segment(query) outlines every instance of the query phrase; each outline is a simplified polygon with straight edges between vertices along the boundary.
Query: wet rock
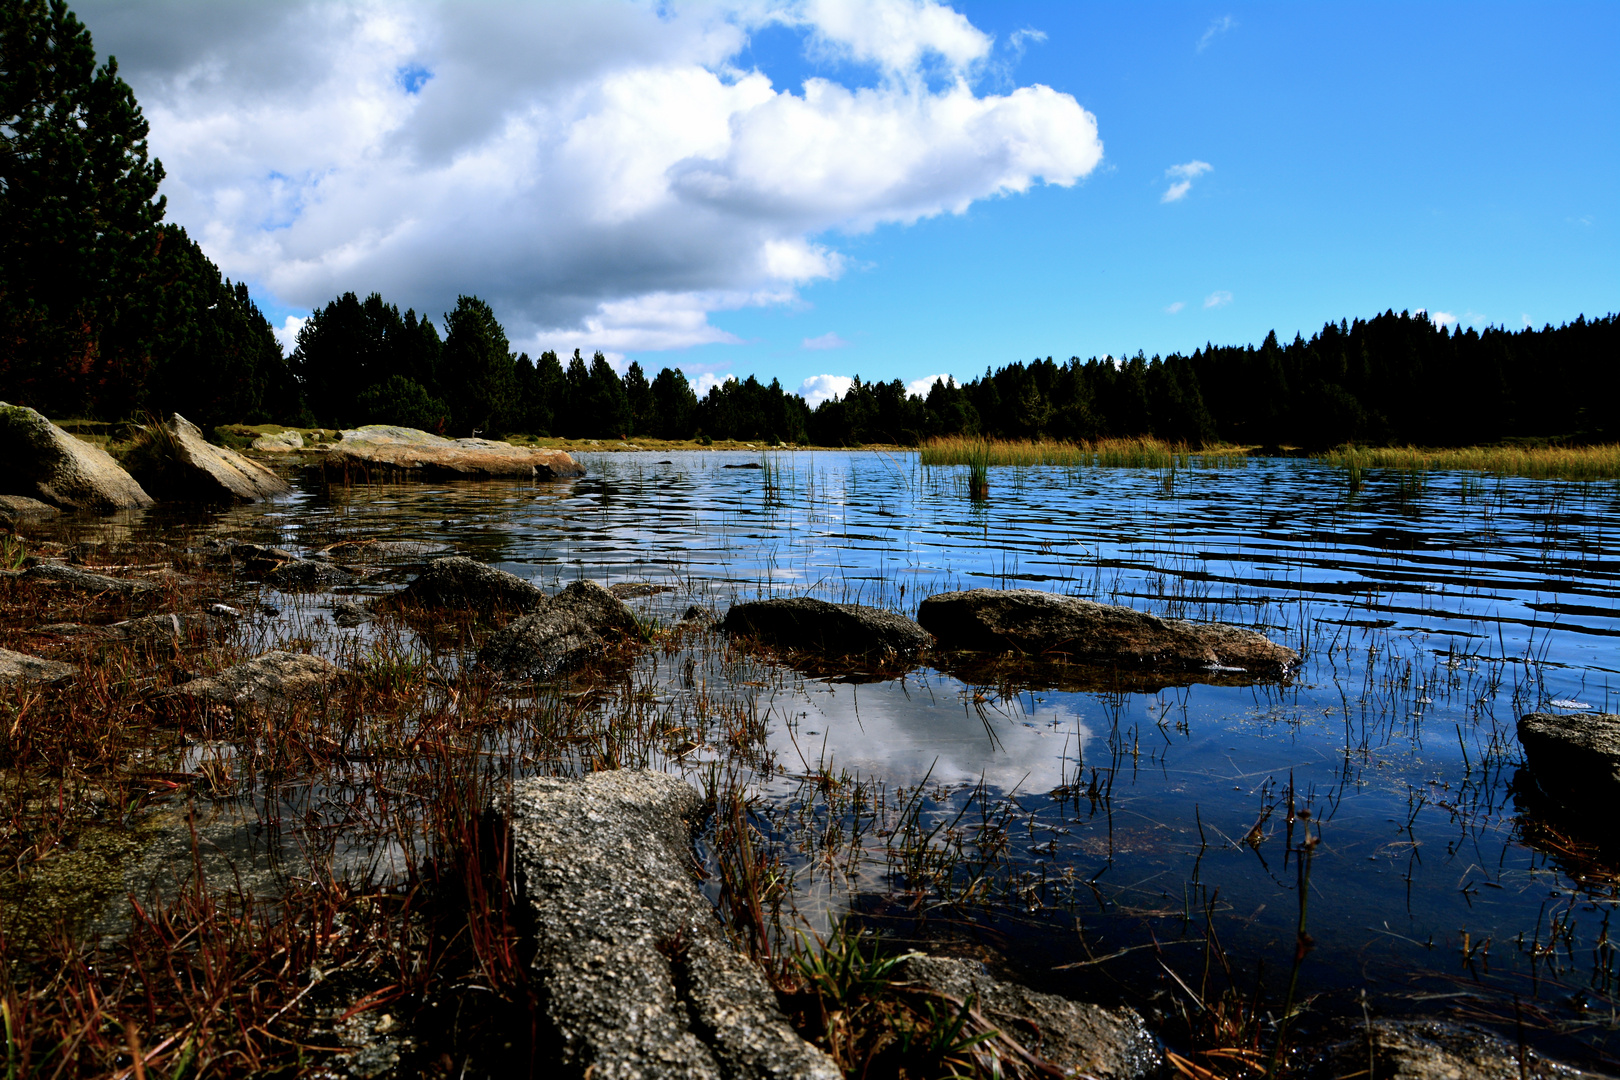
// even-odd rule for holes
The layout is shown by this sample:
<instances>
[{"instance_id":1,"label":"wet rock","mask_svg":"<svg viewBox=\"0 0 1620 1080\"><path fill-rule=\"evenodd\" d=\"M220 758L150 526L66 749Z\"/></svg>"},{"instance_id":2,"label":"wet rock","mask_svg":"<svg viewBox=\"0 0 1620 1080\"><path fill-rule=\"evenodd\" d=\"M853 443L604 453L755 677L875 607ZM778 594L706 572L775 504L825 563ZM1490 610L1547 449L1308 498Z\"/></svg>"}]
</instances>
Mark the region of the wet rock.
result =
<instances>
[{"instance_id":1,"label":"wet rock","mask_svg":"<svg viewBox=\"0 0 1620 1080\"><path fill-rule=\"evenodd\" d=\"M309 559L295 558L279 564L263 575L265 581L284 591L307 591L352 584L360 579L357 574L328 562Z\"/></svg>"},{"instance_id":2,"label":"wet rock","mask_svg":"<svg viewBox=\"0 0 1620 1080\"><path fill-rule=\"evenodd\" d=\"M366 606L358 602L339 600L333 604L333 621L337 626L345 628L352 628L360 626L370 618L370 614Z\"/></svg>"},{"instance_id":3,"label":"wet rock","mask_svg":"<svg viewBox=\"0 0 1620 1080\"><path fill-rule=\"evenodd\" d=\"M290 486L269 470L234 450L210 444L199 428L175 412L162 423L143 431L125 459L130 473L153 495L164 500L210 503L251 503L290 493Z\"/></svg>"},{"instance_id":4,"label":"wet rock","mask_svg":"<svg viewBox=\"0 0 1620 1080\"><path fill-rule=\"evenodd\" d=\"M129 596L155 591L158 587L154 582L135 579L116 578L87 571L74 566L42 563L29 568L18 576L19 580L25 583L49 587L70 589L95 594L111 594Z\"/></svg>"},{"instance_id":5,"label":"wet rock","mask_svg":"<svg viewBox=\"0 0 1620 1080\"><path fill-rule=\"evenodd\" d=\"M251 449L263 452L281 453L298 451L304 449L305 443L302 434L294 429L282 432L262 435L254 439L250 445Z\"/></svg>"},{"instance_id":6,"label":"wet rock","mask_svg":"<svg viewBox=\"0 0 1620 1080\"><path fill-rule=\"evenodd\" d=\"M221 704L252 704L263 708L282 707L294 701L318 699L342 675L341 669L321 657L276 650L226 669L214 675L197 678L176 688L175 694Z\"/></svg>"},{"instance_id":7,"label":"wet rock","mask_svg":"<svg viewBox=\"0 0 1620 1080\"><path fill-rule=\"evenodd\" d=\"M622 582L609 586L609 591L616 597L622 600L636 599L675 591L673 586L655 584L647 582Z\"/></svg>"},{"instance_id":8,"label":"wet rock","mask_svg":"<svg viewBox=\"0 0 1620 1080\"><path fill-rule=\"evenodd\" d=\"M6 649L0 649L0 684L23 680L50 683L57 683L73 677L78 671L73 665L47 660Z\"/></svg>"},{"instance_id":9,"label":"wet rock","mask_svg":"<svg viewBox=\"0 0 1620 1080\"><path fill-rule=\"evenodd\" d=\"M1205 669L1239 670L1256 675L1281 675L1299 662L1298 654L1258 633L1222 624L1203 624L1160 618L1128 608L1032 590L975 590L937 594L921 602L917 620L937 638L942 648L997 653L1012 652L1043 657L1061 657L1077 662L1186 671Z\"/></svg>"},{"instance_id":10,"label":"wet rock","mask_svg":"<svg viewBox=\"0 0 1620 1080\"><path fill-rule=\"evenodd\" d=\"M105 629L111 634L129 640L144 640L162 638L185 639L194 631L209 635L223 625L224 620L214 615L198 613L183 614L172 613L156 614L114 623Z\"/></svg>"},{"instance_id":11,"label":"wet rock","mask_svg":"<svg viewBox=\"0 0 1620 1080\"><path fill-rule=\"evenodd\" d=\"M656 772L601 772L580 780L536 778L515 785L512 814L514 846L533 912L538 948L532 965L549 1020L560 1039L560 1074L598 1078L671 1077L747 1080L769 1077L833 1080L841 1075L829 1058L800 1038L787 1023L762 972L730 947L708 902L696 888L691 836L702 802L697 793L681 779Z\"/></svg>"},{"instance_id":12,"label":"wet rock","mask_svg":"<svg viewBox=\"0 0 1620 1080\"><path fill-rule=\"evenodd\" d=\"M0 495L0 523L10 524L24 520L49 518L58 515L60 511L56 507L37 499L18 495Z\"/></svg>"},{"instance_id":13,"label":"wet rock","mask_svg":"<svg viewBox=\"0 0 1620 1080\"><path fill-rule=\"evenodd\" d=\"M549 678L582 665L603 654L611 641L639 637L639 628L631 609L600 584L579 580L546 601L536 611L517 620L491 636L478 654L478 662L515 678Z\"/></svg>"},{"instance_id":14,"label":"wet rock","mask_svg":"<svg viewBox=\"0 0 1620 1080\"><path fill-rule=\"evenodd\" d=\"M351 477L384 477L401 473L429 479L505 478L543 480L584 475L584 470L563 450L517 447L505 442L473 438L449 439L419 430L388 425L369 425L341 433L341 441L328 452L324 465L329 474L338 470Z\"/></svg>"},{"instance_id":15,"label":"wet rock","mask_svg":"<svg viewBox=\"0 0 1620 1080\"><path fill-rule=\"evenodd\" d=\"M1548 797L1587 820L1607 822L1620 795L1620 715L1600 713L1555 714L1533 713L1521 717L1516 728L1532 775Z\"/></svg>"},{"instance_id":16,"label":"wet rock","mask_svg":"<svg viewBox=\"0 0 1620 1080\"><path fill-rule=\"evenodd\" d=\"M417 607L466 609L487 612L495 610L532 611L546 602L547 597L544 591L527 580L464 556L454 556L430 562L400 595L400 602Z\"/></svg>"},{"instance_id":17,"label":"wet rock","mask_svg":"<svg viewBox=\"0 0 1620 1080\"><path fill-rule=\"evenodd\" d=\"M0 473L0 488L8 494L40 500L60 509L82 509L105 513L152 505L153 499L106 451L71 436L33 409L0 402L0 460L7 465Z\"/></svg>"},{"instance_id":18,"label":"wet rock","mask_svg":"<svg viewBox=\"0 0 1620 1080\"><path fill-rule=\"evenodd\" d=\"M252 575L260 575L270 572L283 563L293 560L295 556L287 550L265 545L241 543L225 540L209 549L217 553L222 550L246 572Z\"/></svg>"},{"instance_id":19,"label":"wet rock","mask_svg":"<svg viewBox=\"0 0 1620 1080\"><path fill-rule=\"evenodd\" d=\"M875 661L910 660L930 645L930 636L916 622L895 613L863 605L834 603L806 597L743 602L732 606L721 624L722 632L750 637L777 647L835 657L856 656Z\"/></svg>"},{"instance_id":20,"label":"wet rock","mask_svg":"<svg viewBox=\"0 0 1620 1080\"><path fill-rule=\"evenodd\" d=\"M1594 1079L1598 1076L1549 1060L1526 1048L1521 1072L1518 1047L1480 1028L1434 1020L1381 1020L1356 1028L1353 1034L1327 1048L1305 1073L1314 1080L1367 1075L1370 1055L1376 1080L1567 1080Z\"/></svg>"},{"instance_id":21,"label":"wet rock","mask_svg":"<svg viewBox=\"0 0 1620 1080\"><path fill-rule=\"evenodd\" d=\"M1107 1008L1032 990L1014 983L998 981L978 962L960 959L914 956L903 961L895 968L894 979L922 986L932 993L946 997L958 1009L974 998L975 1010L992 1025L1038 1057L1060 1068L1065 1076L1086 1075L1103 1080L1120 1080L1157 1075L1165 1062L1161 1049L1142 1017L1129 1007Z\"/></svg>"}]
</instances>

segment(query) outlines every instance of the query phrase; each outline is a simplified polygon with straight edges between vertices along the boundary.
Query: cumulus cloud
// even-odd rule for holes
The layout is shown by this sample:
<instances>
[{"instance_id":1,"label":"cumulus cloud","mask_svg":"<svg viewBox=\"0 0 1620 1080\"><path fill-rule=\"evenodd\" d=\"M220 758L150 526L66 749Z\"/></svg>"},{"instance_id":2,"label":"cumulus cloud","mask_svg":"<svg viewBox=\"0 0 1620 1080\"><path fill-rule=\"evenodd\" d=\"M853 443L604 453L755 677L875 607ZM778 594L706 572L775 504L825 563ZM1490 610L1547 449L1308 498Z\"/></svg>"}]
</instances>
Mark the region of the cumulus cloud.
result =
<instances>
[{"instance_id":1,"label":"cumulus cloud","mask_svg":"<svg viewBox=\"0 0 1620 1080\"><path fill-rule=\"evenodd\" d=\"M829 374L822 374L805 378L797 393L813 408L836 396L842 396L853 386L853 377Z\"/></svg>"},{"instance_id":2,"label":"cumulus cloud","mask_svg":"<svg viewBox=\"0 0 1620 1080\"><path fill-rule=\"evenodd\" d=\"M1023 192L1038 184L1071 185L1094 170L1103 155L1095 118L1071 96L1037 84L981 95L973 86L994 42L959 13L933 0L729 0L688 7L615 0L587 5L292 1L281 5L216 4L198 0L83 0L78 6L103 54L116 54L151 123L151 146L166 166L171 219L185 225L227 274L267 289L282 306L316 307L342 291L372 292L438 316L464 291L489 300L519 348L666 349L734 340L708 320L715 311L794 301L799 287L845 271L836 237L965 210L976 200ZM790 88L737 65L752 32L781 25L802 34L812 55L825 52L875 69L878 78L849 86L820 76Z\"/></svg>"},{"instance_id":3,"label":"cumulus cloud","mask_svg":"<svg viewBox=\"0 0 1620 1080\"><path fill-rule=\"evenodd\" d=\"M273 328L273 332L285 351L290 354L296 346L298 335L303 326L307 322L307 318L287 315L279 328Z\"/></svg>"},{"instance_id":4,"label":"cumulus cloud","mask_svg":"<svg viewBox=\"0 0 1620 1080\"><path fill-rule=\"evenodd\" d=\"M1165 313L1172 315L1179 313L1185 306L1185 302L1177 300L1164 308Z\"/></svg>"},{"instance_id":5,"label":"cumulus cloud","mask_svg":"<svg viewBox=\"0 0 1620 1080\"><path fill-rule=\"evenodd\" d=\"M1225 290L1217 290L1206 297L1202 305L1206 309L1222 307L1230 304L1233 299L1233 294Z\"/></svg>"},{"instance_id":6,"label":"cumulus cloud","mask_svg":"<svg viewBox=\"0 0 1620 1080\"><path fill-rule=\"evenodd\" d=\"M952 377L948 372L928 376L909 382L906 387L908 395L913 395L926 398L935 383L939 381L950 381Z\"/></svg>"},{"instance_id":7,"label":"cumulus cloud","mask_svg":"<svg viewBox=\"0 0 1620 1080\"><path fill-rule=\"evenodd\" d=\"M1201 36L1197 44L1197 52L1202 53L1219 36L1227 32L1239 24L1231 15L1226 15L1213 20Z\"/></svg>"},{"instance_id":8,"label":"cumulus cloud","mask_svg":"<svg viewBox=\"0 0 1620 1080\"><path fill-rule=\"evenodd\" d=\"M830 332L816 337L805 337L802 342L802 348L810 350L825 350L846 347L851 343L840 337L836 332Z\"/></svg>"},{"instance_id":9,"label":"cumulus cloud","mask_svg":"<svg viewBox=\"0 0 1620 1080\"><path fill-rule=\"evenodd\" d=\"M1428 318L1435 326L1448 327L1457 325L1459 321L1458 317L1453 313L1442 311L1434 311L1430 312L1425 312Z\"/></svg>"},{"instance_id":10,"label":"cumulus cloud","mask_svg":"<svg viewBox=\"0 0 1620 1080\"><path fill-rule=\"evenodd\" d=\"M1206 162L1195 160L1184 164L1174 165L1166 170L1165 176L1174 181L1161 198L1162 203L1178 201L1186 195L1196 178L1212 170L1213 166Z\"/></svg>"}]
</instances>

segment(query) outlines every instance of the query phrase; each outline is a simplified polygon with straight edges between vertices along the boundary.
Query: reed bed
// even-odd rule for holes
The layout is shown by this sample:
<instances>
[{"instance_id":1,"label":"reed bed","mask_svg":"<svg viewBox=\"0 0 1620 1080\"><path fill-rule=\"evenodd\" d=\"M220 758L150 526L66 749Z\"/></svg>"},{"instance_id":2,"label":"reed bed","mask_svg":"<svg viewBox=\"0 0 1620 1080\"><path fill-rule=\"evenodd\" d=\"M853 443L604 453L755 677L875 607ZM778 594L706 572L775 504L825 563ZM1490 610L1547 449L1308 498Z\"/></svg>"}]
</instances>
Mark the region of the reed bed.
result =
<instances>
[{"instance_id":1,"label":"reed bed","mask_svg":"<svg viewBox=\"0 0 1620 1080\"><path fill-rule=\"evenodd\" d=\"M1075 442L1053 441L1006 441L955 436L934 438L921 447L920 460L923 465L1009 466L1040 466L1124 468L1239 468L1247 466L1248 450L1239 447L1223 446L1201 448L1149 438L1100 440Z\"/></svg>"},{"instance_id":2,"label":"reed bed","mask_svg":"<svg viewBox=\"0 0 1620 1080\"><path fill-rule=\"evenodd\" d=\"M1595 481L1620 478L1620 443L1579 447L1471 447L1434 449L1413 447L1343 447L1315 456L1317 460L1348 470L1355 481L1359 481L1362 471L1369 468L1393 469L1413 473L1444 470L1469 471L1503 476L1580 481Z\"/></svg>"}]
</instances>

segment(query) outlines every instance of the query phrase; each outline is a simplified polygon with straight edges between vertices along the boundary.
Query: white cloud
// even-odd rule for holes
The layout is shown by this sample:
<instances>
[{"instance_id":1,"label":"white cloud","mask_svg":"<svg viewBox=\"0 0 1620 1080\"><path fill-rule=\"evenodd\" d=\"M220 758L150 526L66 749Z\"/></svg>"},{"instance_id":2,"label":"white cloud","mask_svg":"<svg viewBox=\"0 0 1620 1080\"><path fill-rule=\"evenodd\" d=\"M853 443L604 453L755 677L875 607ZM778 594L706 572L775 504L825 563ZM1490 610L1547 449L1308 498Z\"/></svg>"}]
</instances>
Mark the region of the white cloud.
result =
<instances>
[{"instance_id":1,"label":"white cloud","mask_svg":"<svg viewBox=\"0 0 1620 1080\"><path fill-rule=\"evenodd\" d=\"M935 383L939 381L947 381L953 379L949 373L940 373L909 382L906 387L908 395L913 395L926 398Z\"/></svg>"},{"instance_id":2,"label":"white cloud","mask_svg":"<svg viewBox=\"0 0 1620 1080\"><path fill-rule=\"evenodd\" d=\"M1174 181L1161 198L1162 203L1178 201L1186 195L1196 178L1212 170L1213 166L1203 161L1195 160L1187 163L1171 166L1165 173L1166 178L1173 178Z\"/></svg>"},{"instance_id":3,"label":"white cloud","mask_svg":"<svg viewBox=\"0 0 1620 1080\"><path fill-rule=\"evenodd\" d=\"M802 347L809 350L823 350L847 347L850 343L842 338L835 332L829 332L820 336L803 338Z\"/></svg>"},{"instance_id":4,"label":"white cloud","mask_svg":"<svg viewBox=\"0 0 1620 1080\"><path fill-rule=\"evenodd\" d=\"M732 375L720 376L713 372L706 371L699 374L697 378L691 382L697 397L702 398L706 396L711 389L726 382L736 381L736 377Z\"/></svg>"},{"instance_id":5,"label":"white cloud","mask_svg":"<svg viewBox=\"0 0 1620 1080\"><path fill-rule=\"evenodd\" d=\"M689 7L616 0L590 4L476 4L390 0L222 5L193 0L83 0L79 7L103 55L115 52L151 123L151 149L165 162L171 219L185 225L227 274L269 290L282 306L317 307L342 291L373 292L438 317L465 291L490 301L517 347L667 349L736 340L708 320L714 311L795 301L798 286L840 276L845 261L833 237L965 210L975 201L1047 184L1069 186L1094 171L1103 155L1095 118L1071 96L1037 84L981 95L971 85L994 42L959 13L931 0L728 0ZM877 80L849 86L820 77L779 89L761 72L737 68L751 33L776 24L802 32L812 49L876 68Z\"/></svg>"},{"instance_id":6,"label":"white cloud","mask_svg":"<svg viewBox=\"0 0 1620 1080\"><path fill-rule=\"evenodd\" d=\"M1185 302L1177 300L1164 308L1165 313L1172 315L1179 313L1185 306Z\"/></svg>"},{"instance_id":7,"label":"white cloud","mask_svg":"<svg viewBox=\"0 0 1620 1080\"><path fill-rule=\"evenodd\" d=\"M1458 324L1459 320L1455 314L1443 311L1434 311L1430 312L1426 312L1427 316L1432 323L1437 326L1454 326Z\"/></svg>"},{"instance_id":8,"label":"white cloud","mask_svg":"<svg viewBox=\"0 0 1620 1080\"><path fill-rule=\"evenodd\" d=\"M1215 38L1236 27L1239 23L1230 15L1226 15L1213 20L1200 38L1197 44L1197 50L1200 54L1212 43Z\"/></svg>"},{"instance_id":9,"label":"white cloud","mask_svg":"<svg viewBox=\"0 0 1620 1080\"><path fill-rule=\"evenodd\" d=\"M282 326L274 329L274 333L286 353L290 354L296 346L298 335L303 326L307 322L307 318L289 315L284 320Z\"/></svg>"},{"instance_id":10,"label":"white cloud","mask_svg":"<svg viewBox=\"0 0 1620 1080\"><path fill-rule=\"evenodd\" d=\"M848 376L825 374L805 378L797 393L813 408L833 397L846 394L853 384L853 378Z\"/></svg>"},{"instance_id":11,"label":"white cloud","mask_svg":"<svg viewBox=\"0 0 1620 1080\"><path fill-rule=\"evenodd\" d=\"M1217 290L1206 297L1202 305L1206 309L1222 307L1230 304L1233 300L1233 294L1225 290Z\"/></svg>"}]
</instances>

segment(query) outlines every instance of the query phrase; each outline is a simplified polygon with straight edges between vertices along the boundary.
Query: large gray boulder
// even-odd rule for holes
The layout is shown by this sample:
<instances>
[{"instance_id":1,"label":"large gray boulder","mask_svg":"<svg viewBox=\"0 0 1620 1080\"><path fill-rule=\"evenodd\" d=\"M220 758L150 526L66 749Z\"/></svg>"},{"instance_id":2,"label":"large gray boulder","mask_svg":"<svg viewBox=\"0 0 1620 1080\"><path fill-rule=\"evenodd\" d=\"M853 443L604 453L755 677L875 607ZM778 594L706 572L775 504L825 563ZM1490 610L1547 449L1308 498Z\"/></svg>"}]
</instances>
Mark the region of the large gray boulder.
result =
<instances>
[{"instance_id":1,"label":"large gray boulder","mask_svg":"<svg viewBox=\"0 0 1620 1080\"><path fill-rule=\"evenodd\" d=\"M281 453L294 452L304 449L305 443L302 434L296 430L288 430L282 432L262 435L254 439L250 445L251 449L263 452Z\"/></svg>"},{"instance_id":2,"label":"large gray boulder","mask_svg":"<svg viewBox=\"0 0 1620 1080\"><path fill-rule=\"evenodd\" d=\"M489 611L532 611L547 602L547 594L532 582L464 556L454 556L431 561L400 595L399 600L408 606Z\"/></svg>"},{"instance_id":3,"label":"large gray boulder","mask_svg":"<svg viewBox=\"0 0 1620 1080\"><path fill-rule=\"evenodd\" d=\"M547 600L536 610L492 634L478 654L478 662L513 678L549 678L582 665L604 653L611 642L637 638L640 631L632 611L610 591L595 582L579 580Z\"/></svg>"},{"instance_id":4,"label":"large gray boulder","mask_svg":"<svg viewBox=\"0 0 1620 1080\"><path fill-rule=\"evenodd\" d=\"M594 774L582 780L536 778L520 782L514 789L511 819L516 858L532 908L537 947L532 967L548 1019L561 1042L557 1075L609 1080L650 1077L836 1080L841 1074L830 1059L799 1037L787 1023L762 972L729 945L711 905L694 886L697 869L690 839L703 799L682 779L655 772L617 771Z\"/></svg>"},{"instance_id":5,"label":"large gray boulder","mask_svg":"<svg viewBox=\"0 0 1620 1080\"><path fill-rule=\"evenodd\" d=\"M61 682L75 675L77 669L66 663L46 660L26 654L0 648L0 684L17 681L35 681L49 683Z\"/></svg>"},{"instance_id":6,"label":"large gray boulder","mask_svg":"<svg viewBox=\"0 0 1620 1080\"><path fill-rule=\"evenodd\" d=\"M752 638L768 645L830 657L858 657L878 662L913 659L931 644L930 636L916 622L892 612L858 604L838 604L806 597L749 601L732 605L721 625L722 632Z\"/></svg>"},{"instance_id":7,"label":"large gray boulder","mask_svg":"<svg viewBox=\"0 0 1620 1080\"><path fill-rule=\"evenodd\" d=\"M71 436L31 408L0 403L0 461L6 464L0 471L0 492L37 499L62 509L82 509L105 513L152 505L153 498L104 450Z\"/></svg>"},{"instance_id":8,"label":"large gray boulder","mask_svg":"<svg viewBox=\"0 0 1620 1080\"><path fill-rule=\"evenodd\" d=\"M419 477L433 479L480 479L501 478L543 480L584 475L584 471L566 451L536 447L517 447L502 441L476 438L450 439L416 429L387 425L369 425L342 432L340 441L328 451L324 464L329 475L339 471L349 478Z\"/></svg>"},{"instance_id":9,"label":"large gray boulder","mask_svg":"<svg viewBox=\"0 0 1620 1080\"><path fill-rule=\"evenodd\" d=\"M1061 1069L1064 1076L1090 1076L1102 1080L1130 1080L1159 1074L1165 1061L1162 1050L1141 1016L1128 1007L1108 1008L1035 991L1015 983L996 980L979 962L962 959L911 956L894 968L894 980L916 985L962 1009L972 1000L975 1010L989 1024L1039 1058Z\"/></svg>"},{"instance_id":10,"label":"large gray boulder","mask_svg":"<svg viewBox=\"0 0 1620 1080\"><path fill-rule=\"evenodd\" d=\"M1546 1058L1526 1047L1521 1069L1520 1048L1480 1028L1431 1019L1381 1019L1364 1026L1357 1024L1352 1035L1327 1047L1304 1072L1312 1080L1337 1080L1342 1077L1368 1077L1369 1058L1373 1066L1372 1080L1593 1080L1600 1074L1585 1072Z\"/></svg>"},{"instance_id":11,"label":"large gray boulder","mask_svg":"<svg viewBox=\"0 0 1620 1080\"><path fill-rule=\"evenodd\" d=\"M1569 714L1531 713L1520 718L1516 728L1531 772L1540 788L1552 799L1592 822L1608 822L1620 796L1620 715L1601 713L1581 713Z\"/></svg>"},{"instance_id":12,"label":"large gray boulder","mask_svg":"<svg viewBox=\"0 0 1620 1080\"><path fill-rule=\"evenodd\" d=\"M1299 654L1253 631L1222 624L1205 624L1161 618L1127 608L1033 590L981 589L932 595L920 604L917 620L947 649L995 653L1007 652L1160 671L1236 670L1256 675L1280 675L1299 663Z\"/></svg>"},{"instance_id":13,"label":"large gray boulder","mask_svg":"<svg viewBox=\"0 0 1620 1080\"><path fill-rule=\"evenodd\" d=\"M129 470L147 491L159 498L176 501L214 503L255 502L290 493L290 486L274 473L232 449L210 444L199 428L175 412L167 420L143 432L125 459Z\"/></svg>"}]
</instances>

